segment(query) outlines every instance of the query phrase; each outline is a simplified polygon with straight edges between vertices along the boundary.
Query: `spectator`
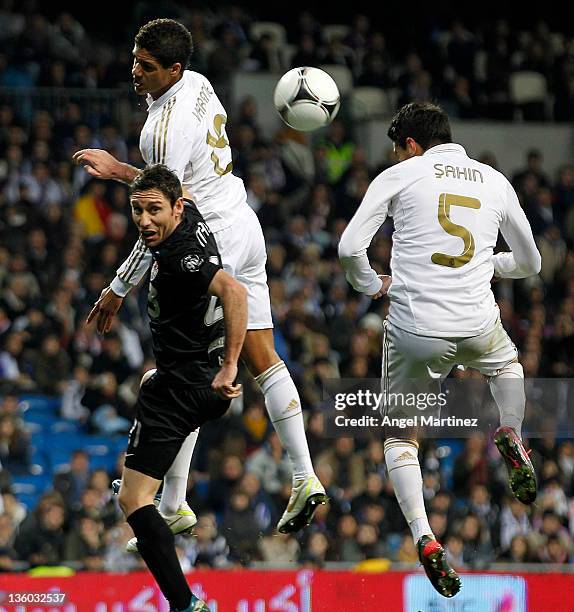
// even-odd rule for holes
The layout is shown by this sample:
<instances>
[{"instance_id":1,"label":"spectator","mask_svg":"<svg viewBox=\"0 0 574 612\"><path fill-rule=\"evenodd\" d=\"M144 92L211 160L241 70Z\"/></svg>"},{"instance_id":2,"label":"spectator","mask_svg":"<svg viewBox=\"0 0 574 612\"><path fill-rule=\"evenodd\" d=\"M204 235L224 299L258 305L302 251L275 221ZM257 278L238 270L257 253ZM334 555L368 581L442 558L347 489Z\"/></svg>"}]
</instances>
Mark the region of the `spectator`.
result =
<instances>
[{"instance_id":1,"label":"spectator","mask_svg":"<svg viewBox=\"0 0 574 612\"><path fill-rule=\"evenodd\" d=\"M279 534L267 535L260 539L259 544L259 550L261 554L262 560L268 566L273 566L284 567L295 564L298 558L300 549L298 542L291 534Z\"/></svg>"},{"instance_id":2,"label":"spectator","mask_svg":"<svg viewBox=\"0 0 574 612\"><path fill-rule=\"evenodd\" d=\"M75 450L72 454L69 469L54 476L54 490L61 494L66 503L66 507L71 507L79 503L81 497L85 489L88 485L90 472L89 467L89 456L84 450Z\"/></svg>"},{"instance_id":3,"label":"spectator","mask_svg":"<svg viewBox=\"0 0 574 612\"><path fill-rule=\"evenodd\" d=\"M500 555L499 556L498 560L504 562L523 563L527 563L532 561L529 543L527 537L523 535L515 535L512 539L508 550Z\"/></svg>"},{"instance_id":4,"label":"spectator","mask_svg":"<svg viewBox=\"0 0 574 612\"><path fill-rule=\"evenodd\" d=\"M501 511L500 520L500 545L502 551L507 551L514 536L519 535L527 535L531 529L526 507L512 497L504 505Z\"/></svg>"},{"instance_id":5,"label":"spectator","mask_svg":"<svg viewBox=\"0 0 574 612\"><path fill-rule=\"evenodd\" d=\"M104 527L102 523L91 517L87 516L82 516L66 537L64 559L74 562L79 564L79 568L91 571L101 571L104 566L104 555L105 551L104 540Z\"/></svg>"},{"instance_id":6,"label":"spectator","mask_svg":"<svg viewBox=\"0 0 574 612\"><path fill-rule=\"evenodd\" d=\"M199 516L198 521L194 529L195 538L188 538L185 548L185 552L191 563L194 567L200 565L212 568L223 568L230 564L228 557L229 553L229 547L224 537L218 533L215 517L212 513L208 513Z\"/></svg>"},{"instance_id":7,"label":"spectator","mask_svg":"<svg viewBox=\"0 0 574 612\"><path fill-rule=\"evenodd\" d=\"M456 458L453 471L453 486L455 494L459 496L465 496L475 484L482 484L487 486L492 479L492 471L485 450L486 445L484 434L480 433L476 433L467 439L463 453Z\"/></svg>"},{"instance_id":8,"label":"spectator","mask_svg":"<svg viewBox=\"0 0 574 612\"><path fill-rule=\"evenodd\" d=\"M485 567L492 561L493 557L492 547L488 536L488 532L482 524L478 516L469 513L462 521L459 533L463 543L463 560L466 565L472 567Z\"/></svg>"},{"instance_id":9,"label":"spectator","mask_svg":"<svg viewBox=\"0 0 574 612\"><path fill-rule=\"evenodd\" d=\"M18 554L14 547L14 543L16 536L16 529L12 522L11 517L7 514L0 514L0 572L6 572L15 570L17 566L16 562L18 558Z\"/></svg>"},{"instance_id":10,"label":"spectator","mask_svg":"<svg viewBox=\"0 0 574 612\"><path fill-rule=\"evenodd\" d=\"M291 476L291 466L287 457L275 432L271 432L265 445L251 456L246 465L246 471L254 473L258 477L266 491L271 494L276 494L280 489L283 483L290 480Z\"/></svg>"},{"instance_id":11,"label":"spectator","mask_svg":"<svg viewBox=\"0 0 574 612\"><path fill-rule=\"evenodd\" d=\"M30 454L29 441L25 431L19 425L17 418L8 414L0 416L0 464L2 468L15 475L27 473L30 462Z\"/></svg>"},{"instance_id":12,"label":"spectator","mask_svg":"<svg viewBox=\"0 0 574 612\"><path fill-rule=\"evenodd\" d=\"M37 522L35 526L22 527L16 539L15 547L20 559L27 561L33 567L43 565L60 565L64 559L64 553L65 537L64 533L65 509L63 503L52 500L38 509Z\"/></svg>"},{"instance_id":13,"label":"spectator","mask_svg":"<svg viewBox=\"0 0 574 612\"><path fill-rule=\"evenodd\" d=\"M211 479L209 486L208 499L208 505L217 513L222 513L226 508L232 491L238 484L243 474L243 467L240 458L234 455L228 455L222 458L220 472L217 477ZM251 470L258 476L261 482L266 482L258 473L256 470ZM265 490L269 491L267 486Z\"/></svg>"},{"instance_id":14,"label":"spectator","mask_svg":"<svg viewBox=\"0 0 574 612\"><path fill-rule=\"evenodd\" d=\"M224 515L222 525L222 529L226 535L226 539L229 544L230 552L233 558L237 559L243 564L247 564L258 557L257 542L261 533L258 527L255 515L253 510L250 506L250 499L247 493L240 489L235 489L232 493L229 502L229 506Z\"/></svg>"},{"instance_id":15,"label":"spectator","mask_svg":"<svg viewBox=\"0 0 574 612\"><path fill-rule=\"evenodd\" d=\"M358 562L363 560L363 553L357 541L358 524L354 516L349 513L340 517L337 526L337 560L344 562Z\"/></svg>"},{"instance_id":16,"label":"spectator","mask_svg":"<svg viewBox=\"0 0 574 612\"><path fill-rule=\"evenodd\" d=\"M324 463L330 466L335 476L335 485L339 488L338 497L342 499L350 500L360 494L364 489L365 485L364 466L364 462L361 456L354 453L354 439L346 437L336 438L334 450L327 450L317 458L316 462L318 466Z\"/></svg>"},{"instance_id":17,"label":"spectator","mask_svg":"<svg viewBox=\"0 0 574 612\"><path fill-rule=\"evenodd\" d=\"M32 375L37 385L40 392L50 396L61 395L65 388L65 381L69 375L70 369L70 360L68 354L61 348L59 338L53 334L49 334L44 337L40 349L32 353L29 358L32 370Z\"/></svg>"}]
</instances>

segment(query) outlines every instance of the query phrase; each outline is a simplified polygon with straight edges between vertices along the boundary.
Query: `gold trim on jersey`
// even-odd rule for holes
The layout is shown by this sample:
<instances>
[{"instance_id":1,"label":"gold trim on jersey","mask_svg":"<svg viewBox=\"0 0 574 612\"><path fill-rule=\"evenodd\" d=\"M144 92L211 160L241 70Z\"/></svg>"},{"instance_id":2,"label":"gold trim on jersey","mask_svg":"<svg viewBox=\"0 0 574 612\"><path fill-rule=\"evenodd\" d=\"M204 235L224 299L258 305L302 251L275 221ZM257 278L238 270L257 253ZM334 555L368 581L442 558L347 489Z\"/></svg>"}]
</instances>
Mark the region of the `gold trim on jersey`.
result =
<instances>
[{"instance_id":1,"label":"gold trim on jersey","mask_svg":"<svg viewBox=\"0 0 574 612\"><path fill-rule=\"evenodd\" d=\"M171 97L162 108L161 116L157 121L154 128L152 147L152 163L165 163L165 159L167 151L167 133L173 107L176 101L176 96Z\"/></svg>"},{"instance_id":2,"label":"gold trim on jersey","mask_svg":"<svg viewBox=\"0 0 574 612\"><path fill-rule=\"evenodd\" d=\"M168 101L167 117L166 117L163 134L163 154L161 158L161 163L165 163L166 154L167 150L167 142L168 128L171 116L172 110L174 106L176 101L176 97L175 96Z\"/></svg>"},{"instance_id":3,"label":"gold trim on jersey","mask_svg":"<svg viewBox=\"0 0 574 612\"><path fill-rule=\"evenodd\" d=\"M162 110L162 114L160 118L156 122L154 128L153 138L152 159L152 163L158 163L158 158L156 154L156 148L158 139L158 135L159 127L164 115L165 111L165 105Z\"/></svg>"}]
</instances>

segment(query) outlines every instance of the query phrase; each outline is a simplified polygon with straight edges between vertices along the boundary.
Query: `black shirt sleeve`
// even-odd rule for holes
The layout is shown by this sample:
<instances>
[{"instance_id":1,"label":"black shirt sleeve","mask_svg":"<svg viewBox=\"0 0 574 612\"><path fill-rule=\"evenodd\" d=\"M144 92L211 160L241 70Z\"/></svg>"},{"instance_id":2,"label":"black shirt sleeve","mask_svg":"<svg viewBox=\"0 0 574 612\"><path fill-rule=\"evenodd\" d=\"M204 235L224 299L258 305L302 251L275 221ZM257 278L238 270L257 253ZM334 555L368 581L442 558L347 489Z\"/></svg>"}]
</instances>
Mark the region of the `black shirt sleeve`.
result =
<instances>
[{"instance_id":1,"label":"black shirt sleeve","mask_svg":"<svg viewBox=\"0 0 574 612\"><path fill-rule=\"evenodd\" d=\"M215 262L217 257L209 254L209 250L202 248L196 244L180 250L177 254L173 254L170 264L171 271L180 278L183 283L193 283L199 291L206 293L209 286L213 278L218 271L222 269L221 265Z\"/></svg>"}]
</instances>

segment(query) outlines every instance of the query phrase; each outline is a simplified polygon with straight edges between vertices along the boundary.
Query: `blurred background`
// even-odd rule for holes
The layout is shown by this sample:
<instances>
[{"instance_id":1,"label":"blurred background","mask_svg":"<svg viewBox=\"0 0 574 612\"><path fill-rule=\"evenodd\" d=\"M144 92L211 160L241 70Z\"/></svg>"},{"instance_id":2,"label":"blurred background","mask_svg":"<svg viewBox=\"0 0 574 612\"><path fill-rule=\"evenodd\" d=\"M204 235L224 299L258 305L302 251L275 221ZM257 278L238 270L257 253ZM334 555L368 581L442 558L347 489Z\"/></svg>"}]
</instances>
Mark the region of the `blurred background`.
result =
<instances>
[{"instance_id":1,"label":"blurred background","mask_svg":"<svg viewBox=\"0 0 574 612\"><path fill-rule=\"evenodd\" d=\"M139 133L145 119L145 104L131 92L131 50L136 29L152 17L173 17L191 30L195 47L191 68L206 74L226 107L235 174L241 177L265 231L276 343L300 390L314 465L332 501L298 537L276 535L273 529L290 495L290 465L268 421L262 398L248 376L243 375L244 395L221 421L203 426L189 477L188 501L199 516L195 537L176 540L185 571L225 568L343 569L384 559L383 566L410 571L418 566L417 554L387 477L381 440L327 439L321 409L323 380L333 377L379 377L382 322L389 304L356 294L345 280L336 255L337 242L374 176L394 163L386 129L396 108L413 100L438 100L452 117L454 137L474 157L502 171L515 186L543 257L540 276L493 285L504 325L518 347L527 377L570 378L574 370L574 173L572 120L574 116L574 34L571 23L556 15L463 10L455 20L448 2L437 3L413 20L409 7L383 7L376 14L365 2L313 13L295 5L260 8L244 4L125 3L93 16L92 7L3 0L0 11L0 571L13 573L49 567L85 572L121 572L143 569L141 558L123 552L131 533L110 491L110 480L119 476L140 378L153 364L145 310L146 284L128 296L110 334L102 337L84 323L87 313L135 242L126 188L118 183L95 181L70 162L74 151L97 146L140 168ZM528 508L509 498L504 465L490 440L479 434L465 440L430 440L421 446L425 499L434 533L447 545L452 565L460 570L567 571L574 559L574 442L556 435L529 440L540 486L537 504ZM330 127L309 136L282 125L270 102L274 84L285 70L302 65L322 67L335 78L343 98L340 114ZM388 271L392 228L388 221L374 239L369 258L381 272Z\"/></svg>"}]
</instances>

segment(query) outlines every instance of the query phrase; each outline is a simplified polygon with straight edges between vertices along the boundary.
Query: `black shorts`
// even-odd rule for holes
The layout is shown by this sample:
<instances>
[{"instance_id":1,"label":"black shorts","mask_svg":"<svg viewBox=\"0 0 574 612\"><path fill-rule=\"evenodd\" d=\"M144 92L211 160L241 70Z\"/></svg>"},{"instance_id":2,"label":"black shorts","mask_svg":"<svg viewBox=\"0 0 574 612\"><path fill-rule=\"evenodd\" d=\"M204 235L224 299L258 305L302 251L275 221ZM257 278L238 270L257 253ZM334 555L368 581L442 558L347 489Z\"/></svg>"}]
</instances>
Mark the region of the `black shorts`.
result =
<instances>
[{"instance_id":1,"label":"black shorts","mask_svg":"<svg viewBox=\"0 0 574 612\"><path fill-rule=\"evenodd\" d=\"M170 385L157 372L141 387L136 405L136 418L130 432L125 462L125 466L161 481L173 462L182 444L190 433L208 421L221 417L229 408L230 400L221 400L209 386L200 388L190 385Z\"/></svg>"}]
</instances>

